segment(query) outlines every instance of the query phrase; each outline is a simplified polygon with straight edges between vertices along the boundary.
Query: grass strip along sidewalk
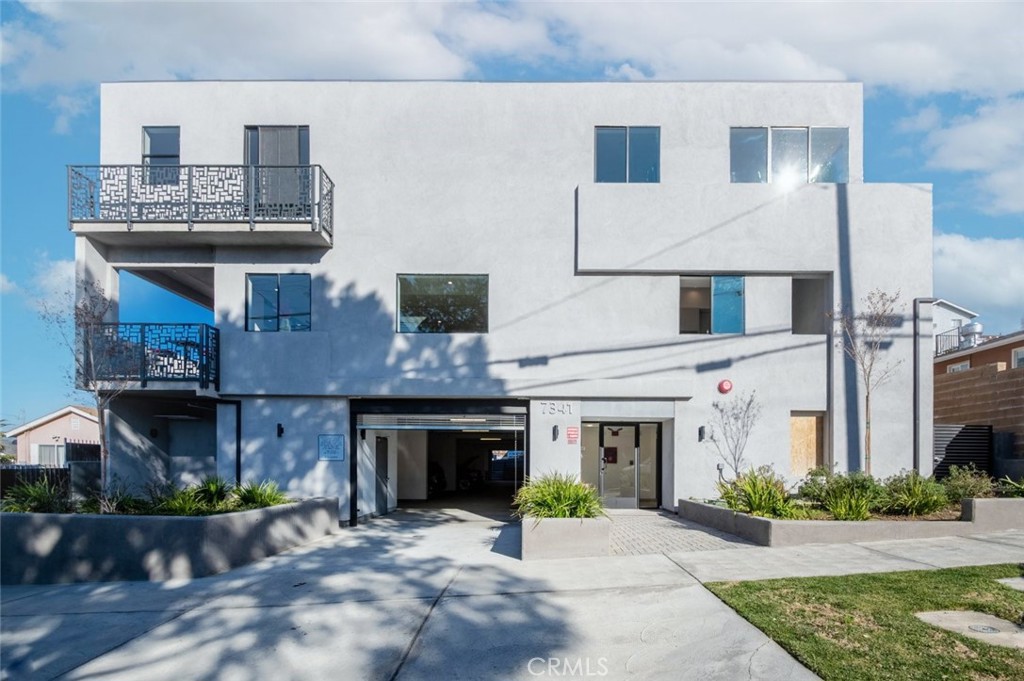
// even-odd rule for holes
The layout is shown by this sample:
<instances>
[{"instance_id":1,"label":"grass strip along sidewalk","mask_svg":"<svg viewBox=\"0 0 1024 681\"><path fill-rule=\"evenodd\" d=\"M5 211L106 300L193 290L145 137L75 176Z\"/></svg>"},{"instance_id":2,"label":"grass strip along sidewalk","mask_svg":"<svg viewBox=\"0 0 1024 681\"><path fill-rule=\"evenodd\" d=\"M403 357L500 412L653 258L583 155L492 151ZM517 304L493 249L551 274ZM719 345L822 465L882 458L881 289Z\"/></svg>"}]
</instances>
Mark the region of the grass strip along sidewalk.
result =
<instances>
[{"instance_id":1,"label":"grass strip along sidewalk","mask_svg":"<svg viewBox=\"0 0 1024 681\"><path fill-rule=\"evenodd\" d=\"M933 627L915 618L915 612L945 610L971 610L987 613L1020 624L1024 615L1024 594L999 583L995 579L1023 576L1022 565L990 566L831 577L781 579L746 582L722 582L705 584L712 592L826 681L863 679L922 680L1024 680L1024 651L994 646Z\"/></svg>"}]
</instances>

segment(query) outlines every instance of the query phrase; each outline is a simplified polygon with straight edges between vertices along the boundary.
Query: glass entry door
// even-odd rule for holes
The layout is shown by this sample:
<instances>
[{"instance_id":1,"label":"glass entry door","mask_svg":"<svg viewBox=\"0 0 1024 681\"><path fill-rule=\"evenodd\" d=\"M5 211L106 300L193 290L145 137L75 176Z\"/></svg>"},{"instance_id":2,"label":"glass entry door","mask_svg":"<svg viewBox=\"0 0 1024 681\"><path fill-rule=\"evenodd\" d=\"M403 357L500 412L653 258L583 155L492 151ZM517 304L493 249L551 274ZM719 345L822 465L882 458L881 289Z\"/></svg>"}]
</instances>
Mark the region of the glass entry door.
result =
<instances>
[{"instance_id":1,"label":"glass entry door","mask_svg":"<svg viewBox=\"0 0 1024 681\"><path fill-rule=\"evenodd\" d=\"M660 441L658 424L625 423L584 423L582 445L581 480L597 487L606 506L610 508L656 508L658 504L657 491L657 464Z\"/></svg>"}]
</instances>

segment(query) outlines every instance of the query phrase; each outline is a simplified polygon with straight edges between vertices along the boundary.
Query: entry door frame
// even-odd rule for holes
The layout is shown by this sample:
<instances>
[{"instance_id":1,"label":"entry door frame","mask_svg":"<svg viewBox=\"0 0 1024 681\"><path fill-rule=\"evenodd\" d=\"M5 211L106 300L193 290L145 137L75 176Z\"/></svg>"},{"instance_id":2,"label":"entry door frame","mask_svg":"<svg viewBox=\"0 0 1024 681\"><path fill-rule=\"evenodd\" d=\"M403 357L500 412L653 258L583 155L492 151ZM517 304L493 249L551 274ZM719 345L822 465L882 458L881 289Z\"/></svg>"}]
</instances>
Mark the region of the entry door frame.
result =
<instances>
[{"instance_id":1,"label":"entry door frame","mask_svg":"<svg viewBox=\"0 0 1024 681\"><path fill-rule=\"evenodd\" d=\"M597 421L586 421L586 423L596 423L599 431L598 447L599 465L599 492L603 495L604 467L604 443L606 427L630 427L634 429L635 481L634 487L635 493L635 505L631 508L640 508L640 459L639 454L641 435L641 426L646 425L656 426L655 450L655 508L661 508L662 498L662 423L658 421L617 421L599 420Z\"/></svg>"}]
</instances>

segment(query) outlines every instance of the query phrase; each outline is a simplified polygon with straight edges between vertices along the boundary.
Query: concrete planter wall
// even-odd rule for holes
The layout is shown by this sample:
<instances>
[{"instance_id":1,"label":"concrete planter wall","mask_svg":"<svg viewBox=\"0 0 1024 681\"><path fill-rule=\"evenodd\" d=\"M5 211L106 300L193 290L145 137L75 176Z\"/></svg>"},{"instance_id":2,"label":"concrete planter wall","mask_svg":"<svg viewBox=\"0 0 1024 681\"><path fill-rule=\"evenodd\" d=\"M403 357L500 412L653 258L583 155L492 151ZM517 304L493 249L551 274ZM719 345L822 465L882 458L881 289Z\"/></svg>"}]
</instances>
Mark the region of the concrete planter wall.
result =
<instances>
[{"instance_id":1,"label":"concrete planter wall","mask_svg":"<svg viewBox=\"0 0 1024 681\"><path fill-rule=\"evenodd\" d=\"M37 584L96 581L160 580L208 576L241 566L333 533L338 527L338 498L318 498L262 509L202 517L135 516L69 514L30 514L0 513L0 584Z\"/></svg>"},{"instance_id":2,"label":"concrete planter wall","mask_svg":"<svg viewBox=\"0 0 1024 681\"><path fill-rule=\"evenodd\" d=\"M739 536L759 545L779 547L821 543L840 543L957 536L1012 529L1024 529L1024 499L963 499L962 504L962 521L835 521L781 520L756 517L736 512L723 507L695 501L680 499L678 503L679 516L697 523Z\"/></svg>"},{"instance_id":3,"label":"concrete planter wall","mask_svg":"<svg viewBox=\"0 0 1024 681\"><path fill-rule=\"evenodd\" d=\"M537 519L528 517L522 520L522 533L521 556L523 560L604 556L610 553L611 520L605 517L584 519L552 518Z\"/></svg>"}]
</instances>

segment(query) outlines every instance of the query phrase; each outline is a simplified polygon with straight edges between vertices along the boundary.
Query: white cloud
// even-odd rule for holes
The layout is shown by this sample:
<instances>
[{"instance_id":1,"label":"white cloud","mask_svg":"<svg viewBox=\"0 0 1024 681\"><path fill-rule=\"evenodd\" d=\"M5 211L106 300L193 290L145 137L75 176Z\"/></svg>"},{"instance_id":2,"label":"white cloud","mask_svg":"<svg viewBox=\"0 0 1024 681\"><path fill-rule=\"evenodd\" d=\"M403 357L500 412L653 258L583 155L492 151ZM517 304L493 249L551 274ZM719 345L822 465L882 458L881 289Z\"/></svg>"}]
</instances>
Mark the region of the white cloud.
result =
<instances>
[{"instance_id":1,"label":"white cloud","mask_svg":"<svg viewBox=\"0 0 1024 681\"><path fill-rule=\"evenodd\" d=\"M940 126L941 122L941 113L938 107L934 105L930 105L922 109L912 116L906 117L897 121L897 131L908 133L923 133L930 132Z\"/></svg>"},{"instance_id":2,"label":"white cloud","mask_svg":"<svg viewBox=\"0 0 1024 681\"><path fill-rule=\"evenodd\" d=\"M975 184L982 196L978 206L985 212L995 214L1024 213L1024 161L1024 97L1003 99L980 106L974 114L956 119L947 125L934 129L927 134L925 146L929 154L927 162L930 168L973 173L977 176Z\"/></svg>"},{"instance_id":3,"label":"white cloud","mask_svg":"<svg viewBox=\"0 0 1024 681\"><path fill-rule=\"evenodd\" d=\"M50 260L48 255L44 253L38 257L31 283L31 292L25 291L30 303L39 310L46 309L57 312L71 313L73 305L75 284L75 260Z\"/></svg>"},{"instance_id":4,"label":"white cloud","mask_svg":"<svg viewBox=\"0 0 1024 681\"><path fill-rule=\"evenodd\" d=\"M0 273L0 294L4 294L16 292L18 289L17 285L4 274Z\"/></svg>"},{"instance_id":5,"label":"white cloud","mask_svg":"<svg viewBox=\"0 0 1024 681\"><path fill-rule=\"evenodd\" d=\"M546 56L567 67L591 66L597 74L624 65L658 79L855 79L912 93L961 92L981 96L1004 96L1024 89L1024 3L535 3L147 2L125 3L27 3L25 16L2 26L6 87L23 88L90 86L101 80L196 78L459 78L474 75L478 59L497 56L528 64Z\"/></svg>"},{"instance_id":6,"label":"white cloud","mask_svg":"<svg viewBox=\"0 0 1024 681\"><path fill-rule=\"evenodd\" d=\"M935 295L979 312L979 318L988 333L1004 333L1019 329L1024 315L1024 246L1024 238L997 239L992 237L975 239L959 234L939 234L934 237L934 283Z\"/></svg>"}]
</instances>

